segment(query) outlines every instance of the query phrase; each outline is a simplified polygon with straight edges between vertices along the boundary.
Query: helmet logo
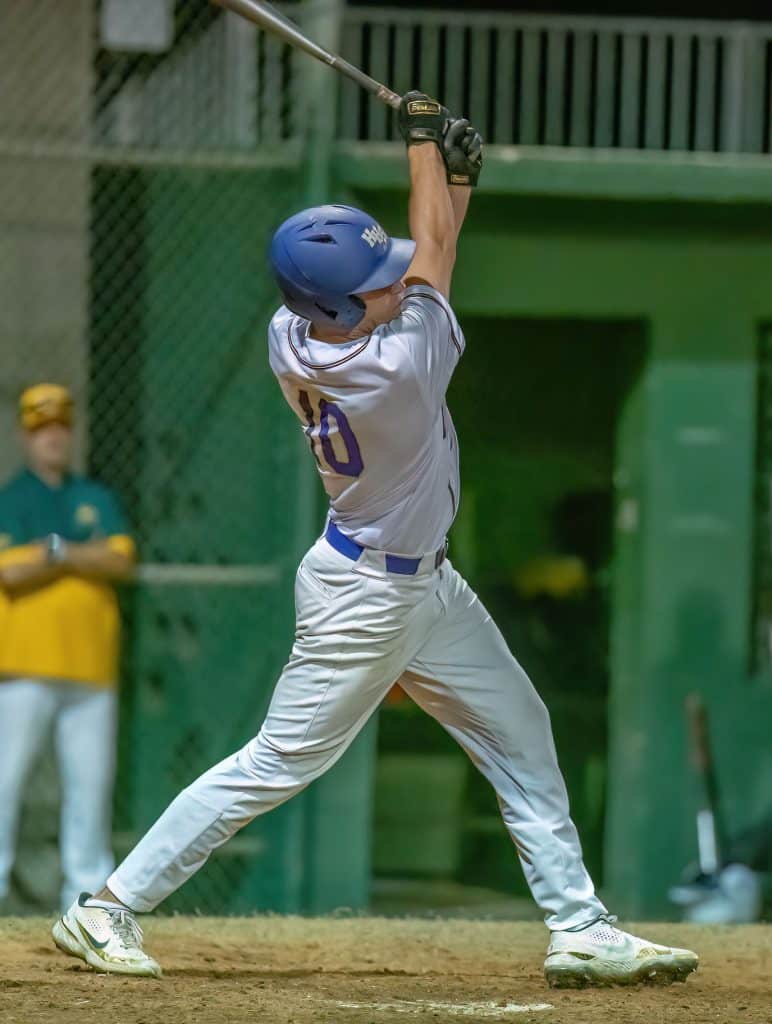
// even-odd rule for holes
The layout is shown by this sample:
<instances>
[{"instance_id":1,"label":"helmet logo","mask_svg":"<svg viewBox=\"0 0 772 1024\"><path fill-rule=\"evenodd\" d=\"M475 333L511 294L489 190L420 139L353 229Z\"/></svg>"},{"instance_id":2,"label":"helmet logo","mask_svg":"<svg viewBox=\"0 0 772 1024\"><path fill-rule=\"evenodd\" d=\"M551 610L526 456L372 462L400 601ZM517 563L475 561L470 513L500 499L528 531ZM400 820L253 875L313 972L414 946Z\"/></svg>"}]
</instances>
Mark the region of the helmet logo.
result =
<instances>
[{"instance_id":1,"label":"helmet logo","mask_svg":"<svg viewBox=\"0 0 772 1024\"><path fill-rule=\"evenodd\" d=\"M372 226L364 230L361 236L368 244L372 249L378 244L387 244L388 240L388 236L380 225L375 222Z\"/></svg>"}]
</instances>

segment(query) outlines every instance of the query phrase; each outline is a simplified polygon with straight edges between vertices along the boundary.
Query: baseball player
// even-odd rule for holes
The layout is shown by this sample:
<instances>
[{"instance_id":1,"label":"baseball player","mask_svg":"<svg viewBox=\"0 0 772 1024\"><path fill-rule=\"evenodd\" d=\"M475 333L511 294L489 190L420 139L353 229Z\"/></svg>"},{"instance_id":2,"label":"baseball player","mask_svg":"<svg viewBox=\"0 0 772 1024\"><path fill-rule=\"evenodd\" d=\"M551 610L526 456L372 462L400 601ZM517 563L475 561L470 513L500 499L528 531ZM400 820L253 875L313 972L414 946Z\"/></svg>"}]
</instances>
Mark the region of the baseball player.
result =
<instances>
[{"instance_id":1,"label":"baseball player","mask_svg":"<svg viewBox=\"0 0 772 1024\"><path fill-rule=\"evenodd\" d=\"M27 466L0 490L0 899L8 893L22 793L35 759L53 730L62 791L60 846L63 879L61 897L65 909L83 889L99 884L114 864L111 847L111 811L115 756L116 695L119 619L113 583L131 573L135 547L114 495L102 484L70 473L74 407L69 391L60 385L45 383L28 388L20 398L19 421Z\"/></svg>"},{"instance_id":2,"label":"baseball player","mask_svg":"<svg viewBox=\"0 0 772 1024\"><path fill-rule=\"evenodd\" d=\"M396 681L459 742L493 786L534 897L544 911L551 938L545 969L551 985L630 982L654 975L681 980L698 965L696 954L643 941L615 928L586 871L558 765L546 709L479 599L446 558L446 535L456 514L460 493L458 441L444 396L464 346L464 336L448 300L458 237L481 165L481 139L465 120L450 120L446 109L420 92L404 96L398 117L410 164L409 239L390 238L380 225L359 209L334 205L305 210L283 223L272 240L271 263L285 301L269 327L269 359L286 399L298 418L331 502L326 529L301 562L296 579L296 638L259 734L183 790L94 898L85 893L53 927L55 944L101 971L160 975L160 965L144 951L134 912L149 912L204 864L211 852L252 819L287 800L335 764Z\"/></svg>"}]
</instances>

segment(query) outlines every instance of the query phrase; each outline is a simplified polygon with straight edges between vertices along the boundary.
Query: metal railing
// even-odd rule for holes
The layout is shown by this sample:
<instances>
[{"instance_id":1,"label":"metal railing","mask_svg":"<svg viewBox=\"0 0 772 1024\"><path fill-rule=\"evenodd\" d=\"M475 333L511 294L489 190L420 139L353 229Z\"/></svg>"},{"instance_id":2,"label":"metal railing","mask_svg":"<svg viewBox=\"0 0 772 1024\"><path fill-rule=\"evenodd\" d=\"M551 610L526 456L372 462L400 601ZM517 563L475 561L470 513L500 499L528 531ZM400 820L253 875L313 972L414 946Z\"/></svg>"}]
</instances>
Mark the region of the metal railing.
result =
<instances>
[{"instance_id":1,"label":"metal railing","mask_svg":"<svg viewBox=\"0 0 772 1024\"><path fill-rule=\"evenodd\" d=\"M400 93L416 86L442 99L453 110L469 115L490 144L686 152L772 154L772 23L666 20L345 7L340 47L345 57ZM142 56L95 52L89 147L96 158L132 152L136 162L168 161L173 153L197 154L196 160L268 164L299 150L308 126L306 58L247 22L196 0L177 29L174 45L167 53ZM392 111L343 78L338 78L338 138L378 142L397 138ZM32 145L37 126L19 121L11 135L0 125L0 149L7 153ZM70 129L60 139L54 131L36 151L63 156L72 148ZM313 11L312 5L282 4L285 13L304 23Z\"/></svg>"},{"instance_id":2,"label":"metal railing","mask_svg":"<svg viewBox=\"0 0 772 1024\"><path fill-rule=\"evenodd\" d=\"M469 115L489 143L504 145L555 146L694 152L770 153L772 149L772 24L473 13L403 11L387 8L347 8L342 51L347 58L399 92L415 86L442 99L451 109ZM379 142L395 138L391 114L347 82L340 83L339 135L347 139Z\"/></svg>"}]
</instances>

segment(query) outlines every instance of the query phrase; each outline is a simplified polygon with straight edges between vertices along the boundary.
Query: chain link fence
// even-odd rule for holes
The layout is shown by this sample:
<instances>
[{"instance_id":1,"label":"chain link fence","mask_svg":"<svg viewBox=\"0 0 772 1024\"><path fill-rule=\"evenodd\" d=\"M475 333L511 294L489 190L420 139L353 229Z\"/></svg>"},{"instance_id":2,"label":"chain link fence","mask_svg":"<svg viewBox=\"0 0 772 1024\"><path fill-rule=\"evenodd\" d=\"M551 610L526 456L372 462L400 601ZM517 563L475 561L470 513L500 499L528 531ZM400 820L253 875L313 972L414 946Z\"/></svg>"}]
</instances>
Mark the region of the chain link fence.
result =
<instances>
[{"instance_id":1,"label":"chain link fence","mask_svg":"<svg viewBox=\"0 0 772 1024\"><path fill-rule=\"evenodd\" d=\"M0 397L1 477L15 470L14 411L19 390L38 380L55 380L71 386L78 406L77 465L118 490L142 556L138 582L123 594L126 628L120 770L116 799L117 846L122 854L182 785L243 741L259 723L291 637L291 586L296 556L310 529L297 497L307 485L304 451L268 369L264 330L277 298L264 258L271 229L304 202L303 107L290 50L204 0L0 0ZM298 889L284 888L277 865L294 819L284 810L245 833L212 862L173 907L228 910L258 905L292 908ZM54 844L49 811L25 816L27 840L42 832ZM50 881L30 895L43 905L57 900ZM50 879L50 848L39 876Z\"/></svg>"}]
</instances>

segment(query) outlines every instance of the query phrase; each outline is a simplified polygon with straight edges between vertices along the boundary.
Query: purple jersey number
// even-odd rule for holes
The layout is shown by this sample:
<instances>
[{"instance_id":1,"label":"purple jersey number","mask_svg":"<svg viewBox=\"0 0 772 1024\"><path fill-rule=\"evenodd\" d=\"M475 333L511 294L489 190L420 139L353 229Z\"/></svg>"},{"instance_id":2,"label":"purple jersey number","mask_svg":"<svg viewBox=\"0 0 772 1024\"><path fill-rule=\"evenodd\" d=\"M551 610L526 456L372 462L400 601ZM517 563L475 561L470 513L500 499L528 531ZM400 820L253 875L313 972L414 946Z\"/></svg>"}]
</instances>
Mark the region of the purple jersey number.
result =
<instances>
[{"instance_id":1,"label":"purple jersey number","mask_svg":"<svg viewBox=\"0 0 772 1024\"><path fill-rule=\"evenodd\" d=\"M359 445L345 414L337 405L322 398L319 401L320 420L317 434L314 410L307 391L299 391L299 403L309 424L305 431L317 464L321 465L316 449L315 439L317 435L321 443L323 457L328 466L336 473L355 478L362 474L364 466ZM336 456L330 437L330 417L334 418L340 436L345 446L348 460L342 463Z\"/></svg>"}]
</instances>

